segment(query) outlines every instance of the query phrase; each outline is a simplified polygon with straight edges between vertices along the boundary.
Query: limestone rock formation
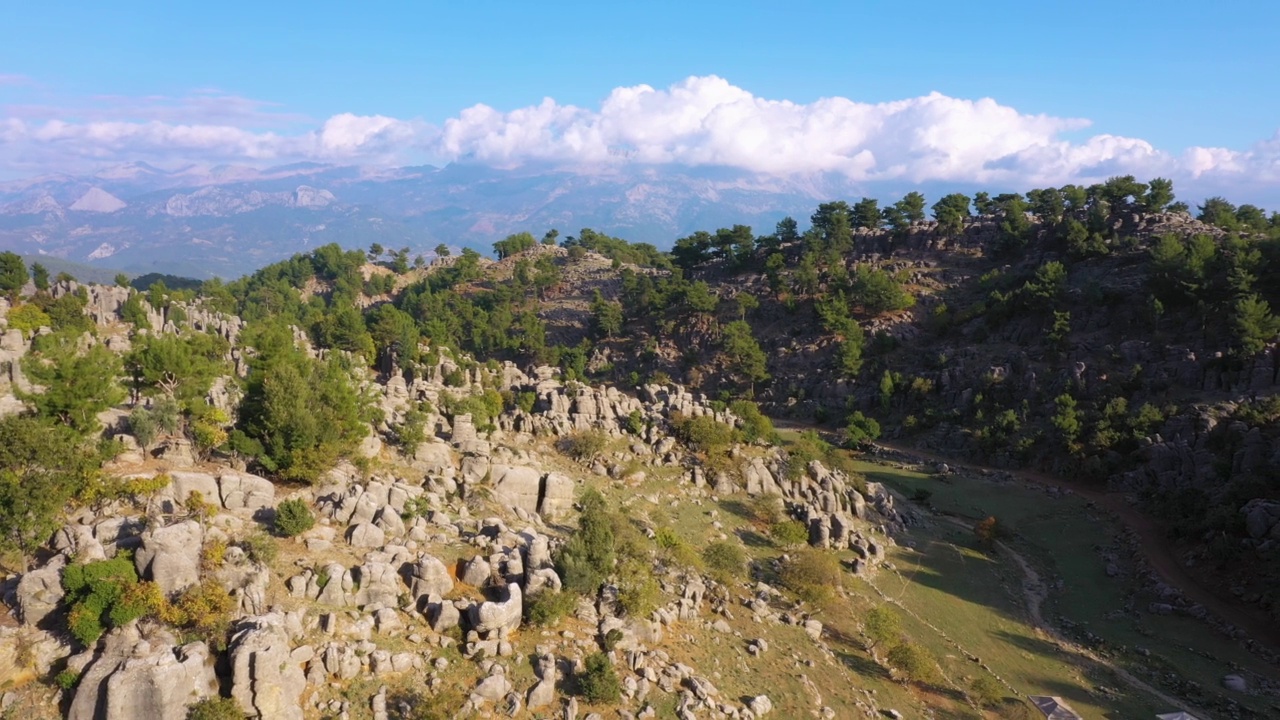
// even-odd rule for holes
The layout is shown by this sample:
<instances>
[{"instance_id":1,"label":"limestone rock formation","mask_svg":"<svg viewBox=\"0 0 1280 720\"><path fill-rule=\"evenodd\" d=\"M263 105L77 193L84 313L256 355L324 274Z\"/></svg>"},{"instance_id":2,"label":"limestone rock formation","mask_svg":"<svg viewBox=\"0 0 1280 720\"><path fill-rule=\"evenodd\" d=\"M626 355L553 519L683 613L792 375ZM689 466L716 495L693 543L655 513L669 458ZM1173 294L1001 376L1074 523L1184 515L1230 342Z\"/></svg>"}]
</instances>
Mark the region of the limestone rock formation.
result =
<instances>
[{"instance_id":1,"label":"limestone rock formation","mask_svg":"<svg viewBox=\"0 0 1280 720\"><path fill-rule=\"evenodd\" d=\"M306 687L306 680L300 663L292 658L289 632L285 629L286 618L280 613L272 613L244 621L237 629L230 642L230 662L232 670L232 695L242 710L251 717L266 720L303 720L301 696Z\"/></svg>"},{"instance_id":2,"label":"limestone rock formation","mask_svg":"<svg viewBox=\"0 0 1280 720\"><path fill-rule=\"evenodd\" d=\"M131 720L135 718L155 718L159 720L185 720L190 705L202 698L216 695L218 686L209 650L201 641L176 648L173 636L166 631L132 623L107 635L99 652L82 674L67 715L68 720Z\"/></svg>"},{"instance_id":3,"label":"limestone rock formation","mask_svg":"<svg viewBox=\"0 0 1280 720\"><path fill-rule=\"evenodd\" d=\"M178 524L159 528L143 533L142 544L135 557L135 563L139 576L152 580L166 593L176 593L200 582L199 570L204 531L200 523L192 519Z\"/></svg>"}]
</instances>

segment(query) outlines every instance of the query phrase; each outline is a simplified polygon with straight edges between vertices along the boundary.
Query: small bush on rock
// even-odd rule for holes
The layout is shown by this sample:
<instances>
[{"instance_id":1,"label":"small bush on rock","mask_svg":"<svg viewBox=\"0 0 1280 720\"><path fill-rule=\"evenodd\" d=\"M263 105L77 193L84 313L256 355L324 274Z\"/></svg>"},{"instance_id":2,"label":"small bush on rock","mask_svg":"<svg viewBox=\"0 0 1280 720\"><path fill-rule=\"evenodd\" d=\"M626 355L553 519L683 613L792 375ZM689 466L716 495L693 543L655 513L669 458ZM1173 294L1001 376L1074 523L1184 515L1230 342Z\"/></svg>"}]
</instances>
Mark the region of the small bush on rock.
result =
<instances>
[{"instance_id":1,"label":"small bush on rock","mask_svg":"<svg viewBox=\"0 0 1280 720\"><path fill-rule=\"evenodd\" d=\"M571 593L556 591L545 591L525 597L523 609L526 622L536 626L546 627L555 626L565 616L574 610L577 598Z\"/></svg>"},{"instance_id":2,"label":"small bush on rock","mask_svg":"<svg viewBox=\"0 0 1280 720\"><path fill-rule=\"evenodd\" d=\"M66 601L69 607L68 626L73 636L85 646L92 646L105 631L157 611L164 600L155 584L139 582L130 553L120 553L115 558L70 566L65 570L62 583L66 594Z\"/></svg>"},{"instance_id":3,"label":"small bush on rock","mask_svg":"<svg viewBox=\"0 0 1280 720\"><path fill-rule=\"evenodd\" d=\"M556 569L563 581L565 588L584 595L594 595L603 579L612 571L615 559L615 536L603 496L595 490L587 490L580 498L581 509L578 529L561 548L555 560Z\"/></svg>"},{"instance_id":4,"label":"small bush on rock","mask_svg":"<svg viewBox=\"0 0 1280 720\"><path fill-rule=\"evenodd\" d=\"M246 716L235 701L229 698L219 697L213 697L200 700L191 706L187 715L187 720L243 720Z\"/></svg>"},{"instance_id":5,"label":"small bush on rock","mask_svg":"<svg viewBox=\"0 0 1280 720\"><path fill-rule=\"evenodd\" d=\"M562 440L562 446L565 453L575 460L582 463L588 463L596 459L604 450L608 442L608 437L601 431L583 431Z\"/></svg>"},{"instance_id":6,"label":"small bush on rock","mask_svg":"<svg viewBox=\"0 0 1280 720\"><path fill-rule=\"evenodd\" d=\"M581 694L588 702L600 704L619 702L621 695L620 682L608 656L603 653L594 653L586 658L584 663L585 667L584 672L577 678Z\"/></svg>"},{"instance_id":7,"label":"small bush on rock","mask_svg":"<svg viewBox=\"0 0 1280 720\"><path fill-rule=\"evenodd\" d=\"M808 531L804 524L796 520L786 519L773 524L769 530L770 536L780 545L785 547L801 545L807 543L809 535Z\"/></svg>"},{"instance_id":8,"label":"small bush on rock","mask_svg":"<svg viewBox=\"0 0 1280 720\"><path fill-rule=\"evenodd\" d=\"M312 528L315 523L315 519L307 503L301 499L288 499L281 502L276 509L276 513L274 526L277 534L286 537L294 537Z\"/></svg>"}]
</instances>

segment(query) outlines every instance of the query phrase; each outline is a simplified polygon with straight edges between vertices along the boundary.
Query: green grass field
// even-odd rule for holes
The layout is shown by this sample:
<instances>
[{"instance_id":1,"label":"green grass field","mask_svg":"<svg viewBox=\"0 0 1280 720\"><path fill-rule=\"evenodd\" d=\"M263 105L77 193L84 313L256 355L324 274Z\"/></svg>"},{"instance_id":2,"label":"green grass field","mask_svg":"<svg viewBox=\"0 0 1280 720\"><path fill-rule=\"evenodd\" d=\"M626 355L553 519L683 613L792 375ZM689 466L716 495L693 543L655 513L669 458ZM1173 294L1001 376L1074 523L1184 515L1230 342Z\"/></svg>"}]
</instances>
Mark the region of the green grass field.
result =
<instances>
[{"instance_id":1,"label":"green grass field","mask_svg":"<svg viewBox=\"0 0 1280 720\"><path fill-rule=\"evenodd\" d=\"M1012 536L1008 543L1030 560L1053 588L1042 610L1043 616L1061 628L1061 617L1076 625L1075 635L1103 656L1161 690L1210 708L1228 699L1218 683L1222 676L1244 668L1268 678L1275 671L1205 624L1183 616L1152 615L1142 611L1153 600L1134 582L1107 576L1099 548L1112 542L1117 525L1076 496L1053 497L1037 486L960 474L945 479L856 459L855 468L873 482L881 482L907 498L924 489L930 493L928 503L938 511L972 521L994 515ZM995 668L1016 687L1021 683L1027 693L1062 695L1088 717L1148 717L1172 710L1133 690L1098 664L1067 656L1029 630L1019 590L1019 572L1011 563L977 559L964 549L974 544L974 536L962 530L939 524L929 530L913 532L922 551L917 561L908 552L898 560L904 575L913 578L902 590L904 597L946 620L937 623ZM1280 710L1265 698L1232 693L1231 700L1257 713L1256 717L1275 717ZM949 553L935 548L949 543L957 549ZM1124 613L1127 604L1136 610Z\"/></svg>"}]
</instances>

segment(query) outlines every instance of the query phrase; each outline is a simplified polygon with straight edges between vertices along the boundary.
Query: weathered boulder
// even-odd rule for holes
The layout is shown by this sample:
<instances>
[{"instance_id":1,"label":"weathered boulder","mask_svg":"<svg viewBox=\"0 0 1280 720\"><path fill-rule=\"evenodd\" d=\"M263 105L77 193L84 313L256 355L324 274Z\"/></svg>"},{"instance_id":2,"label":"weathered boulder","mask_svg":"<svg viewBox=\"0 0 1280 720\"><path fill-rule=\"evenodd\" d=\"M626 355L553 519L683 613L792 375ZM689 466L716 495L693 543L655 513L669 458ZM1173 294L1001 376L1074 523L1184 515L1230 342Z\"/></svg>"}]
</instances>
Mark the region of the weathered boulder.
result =
<instances>
[{"instance_id":1,"label":"weathered boulder","mask_svg":"<svg viewBox=\"0 0 1280 720\"><path fill-rule=\"evenodd\" d=\"M363 522L352 527L348 533L348 542L354 547L374 548L382 546L386 542L385 532L373 523Z\"/></svg>"},{"instance_id":2,"label":"weathered boulder","mask_svg":"<svg viewBox=\"0 0 1280 720\"><path fill-rule=\"evenodd\" d=\"M443 632L459 625L461 618L461 613L453 603L445 600L439 595L430 595L427 599L425 612L430 627L438 633Z\"/></svg>"},{"instance_id":3,"label":"weathered boulder","mask_svg":"<svg viewBox=\"0 0 1280 720\"><path fill-rule=\"evenodd\" d=\"M481 633L493 633L500 637L504 637L510 632L518 628L522 617L523 597L520 587L515 583L508 583L507 588L507 599L499 602L484 602L473 605L470 610L471 628Z\"/></svg>"},{"instance_id":4,"label":"weathered boulder","mask_svg":"<svg viewBox=\"0 0 1280 720\"><path fill-rule=\"evenodd\" d=\"M64 639L51 633L34 627L20 626L18 627L0 627L0 678L4 678L20 685L24 676L48 676L57 662L71 654L71 648Z\"/></svg>"},{"instance_id":5,"label":"weathered boulder","mask_svg":"<svg viewBox=\"0 0 1280 720\"><path fill-rule=\"evenodd\" d=\"M760 695L751 699L748 703L748 707L757 718L762 718L773 710L773 705L770 699L764 695Z\"/></svg>"},{"instance_id":6,"label":"weathered boulder","mask_svg":"<svg viewBox=\"0 0 1280 720\"><path fill-rule=\"evenodd\" d=\"M191 441L181 438L169 438L158 445L152 453L155 457L164 461L174 467L192 467L196 464L196 460Z\"/></svg>"},{"instance_id":7,"label":"weathered boulder","mask_svg":"<svg viewBox=\"0 0 1280 720\"><path fill-rule=\"evenodd\" d=\"M390 563L370 560L359 567L357 581L358 590L355 595L355 605L362 606L376 604L387 606L395 606L403 588L399 575Z\"/></svg>"},{"instance_id":8,"label":"weathered boulder","mask_svg":"<svg viewBox=\"0 0 1280 720\"><path fill-rule=\"evenodd\" d=\"M199 521L189 520L184 522L148 531L142 534L142 544L134 558L139 576L153 581L166 593L175 593L198 583L203 537L203 529Z\"/></svg>"},{"instance_id":9,"label":"weathered boulder","mask_svg":"<svg viewBox=\"0 0 1280 720\"><path fill-rule=\"evenodd\" d=\"M571 512L573 506L575 491L575 485L572 479L560 473L553 472L547 474L542 480L542 498L537 508L540 515L549 520L555 520Z\"/></svg>"},{"instance_id":10,"label":"weathered boulder","mask_svg":"<svg viewBox=\"0 0 1280 720\"><path fill-rule=\"evenodd\" d=\"M448 444L438 441L428 441L420 444L414 454L414 465L429 473L438 474L447 471L452 472L454 468L453 452Z\"/></svg>"},{"instance_id":11,"label":"weathered boulder","mask_svg":"<svg viewBox=\"0 0 1280 720\"><path fill-rule=\"evenodd\" d=\"M453 424L451 437L451 441L456 448L466 443L477 439L477 433L470 414L459 414L453 418Z\"/></svg>"},{"instance_id":12,"label":"weathered boulder","mask_svg":"<svg viewBox=\"0 0 1280 720\"><path fill-rule=\"evenodd\" d=\"M1280 502L1262 499L1252 499L1241 509L1240 514L1244 516L1246 531L1252 539L1261 539L1271 537L1280 539Z\"/></svg>"},{"instance_id":13,"label":"weathered boulder","mask_svg":"<svg viewBox=\"0 0 1280 720\"><path fill-rule=\"evenodd\" d=\"M17 607L21 621L27 625L37 625L55 610L65 595L61 582L63 570L68 562L64 555L56 555L43 567L24 574L18 583L16 591Z\"/></svg>"},{"instance_id":14,"label":"weathered boulder","mask_svg":"<svg viewBox=\"0 0 1280 720\"><path fill-rule=\"evenodd\" d=\"M491 465L489 458L477 456L467 456L462 459L461 466L460 479L463 483L470 484L475 484L483 482L490 477Z\"/></svg>"},{"instance_id":15,"label":"weathered boulder","mask_svg":"<svg viewBox=\"0 0 1280 720\"><path fill-rule=\"evenodd\" d=\"M306 679L300 664L291 657L290 637L285 628L285 617L280 613L273 613L247 620L237 629L230 642L230 662L232 670L232 696L243 711L251 717L275 720L303 720L301 696L306 687Z\"/></svg>"},{"instance_id":16,"label":"weathered boulder","mask_svg":"<svg viewBox=\"0 0 1280 720\"><path fill-rule=\"evenodd\" d=\"M492 568L488 562L484 557L477 555L465 564L462 571L459 576L460 581L469 585L476 587L483 587L489 584L492 574Z\"/></svg>"},{"instance_id":17,"label":"weathered boulder","mask_svg":"<svg viewBox=\"0 0 1280 720\"><path fill-rule=\"evenodd\" d=\"M549 654L544 654L538 658L535 664L535 673L539 680L527 693L526 707L531 711L550 705L555 700L555 683L558 675L554 656Z\"/></svg>"},{"instance_id":18,"label":"weathered boulder","mask_svg":"<svg viewBox=\"0 0 1280 720\"><path fill-rule=\"evenodd\" d=\"M435 595L447 595L453 588L453 580L443 562L431 555L424 555L410 568L408 582L410 589L410 595L416 601L424 596Z\"/></svg>"},{"instance_id":19,"label":"weathered boulder","mask_svg":"<svg viewBox=\"0 0 1280 720\"><path fill-rule=\"evenodd\" d=\"M220 497L223 507L229 510L247 509L253 510L275 506L275 486L269 481L255 475L240 473L226 473L219 477L219 487Z\"/></svg>"},{"instance_id":20,"label":"weathered boulder","mask_svg":"<svg viewBox=\"0 0 1280 720\"><path fill-rule=\"evenodd\" d=\"M201 641L176 648L174 638L165 630L152 627L141 629L137 623L131 623L106 635L101 651L82 674L67 715L68 720L130 720L137 718L164 720L186 720L189 706L200 699L216 695L218 686L208 648Z\"/></svg>"},{"instance_id":21,"label":"weathered boulder","mask_svg":"<svg viewBox=\"0 0 1280 720\"><path fill-rule=\"evenodd\" d=\"M184 471L170 471L169 475L172 481L168 491L179 504L185 504L193 492L199 492L205 502L219 502L220 494L218 481L211 475L207 473Z\"/></svg>"},{"instance_id":22,"label":"weathered boulder","mask_svg":"<svg viewBox=\"0 0 1280 720\"><path fill-rule=\"evenodd\" d=\"M541 489L541 475L538 470L530 467L515 467L494 464L490 471L490 477L494 485L493 490L494 498L499 502L512 508L519 508L531 513L538 512Z\"/></svg>"}]
</instances>

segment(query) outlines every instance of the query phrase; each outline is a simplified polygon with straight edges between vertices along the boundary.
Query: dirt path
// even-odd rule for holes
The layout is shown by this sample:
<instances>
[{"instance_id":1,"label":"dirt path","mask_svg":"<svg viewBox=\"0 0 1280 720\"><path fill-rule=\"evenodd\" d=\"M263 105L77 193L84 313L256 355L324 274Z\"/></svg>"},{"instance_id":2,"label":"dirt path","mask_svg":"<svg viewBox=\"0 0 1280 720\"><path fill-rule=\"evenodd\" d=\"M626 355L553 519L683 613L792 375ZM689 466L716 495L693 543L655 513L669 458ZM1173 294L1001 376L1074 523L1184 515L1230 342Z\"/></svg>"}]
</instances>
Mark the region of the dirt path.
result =
<instances>
[{"instance_id":1,"label":"dirt path","mask_svg":"<svg viewBox=\"0 0 1280 720\"><path fill-rule=\"evenodd\" d=\"M1187 599L1204 607L1215 616L1243 630L1246 634L1273 651L1280 651L1280 625L1260 611L1223 599L1210 590L1181 564L1166 543L1163 532L1154 521L1129 504L1122 495L1104 491L1088 485L1027 470L1006 470L956 460L898 443L879 441L878 445L911 456L935 463L946 463L953 467L969 470L1007 473L1015 477L1042 485L1068 488L1116 517L1137 536L1140 550L1152 568L1166 584L1181 591Z\"/></svg>"}]
</instances>

